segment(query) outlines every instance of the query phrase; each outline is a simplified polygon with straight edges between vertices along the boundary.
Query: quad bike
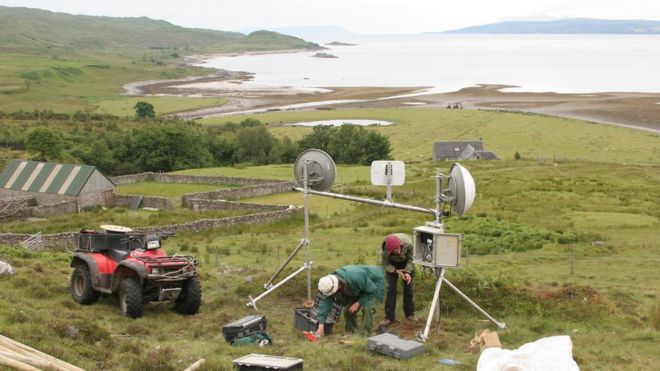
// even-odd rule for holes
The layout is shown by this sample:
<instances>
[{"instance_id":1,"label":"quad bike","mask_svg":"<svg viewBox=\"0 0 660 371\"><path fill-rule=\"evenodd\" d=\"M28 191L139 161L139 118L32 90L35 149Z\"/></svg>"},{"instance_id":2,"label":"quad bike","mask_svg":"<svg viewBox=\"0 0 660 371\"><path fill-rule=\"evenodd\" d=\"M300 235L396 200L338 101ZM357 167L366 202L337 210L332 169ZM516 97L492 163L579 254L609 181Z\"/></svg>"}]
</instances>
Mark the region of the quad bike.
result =
<instances>
[{"instance_id":1,"label":"quad bike","mask_svg":"<svg viewBox=\"0 0 660 371\"><path fill-rule=\"evenodd\" d=\"M192 256L167 255L161 247L162 240L174 234L146 235L139 232L133 232L130 228L118 226L102 225L102 231L84 230L75 234L76 248L71 264L74 269L71 278L71 291L74 301L83 305L89 305L95 303L102 293L119 293L121 313L134 319L142 316L144 303L152 301L174 301L175 310L180 313L191 315L197 313L201 302L201 286L196 270L197 261Z\"/></svg>"}]
</instances>

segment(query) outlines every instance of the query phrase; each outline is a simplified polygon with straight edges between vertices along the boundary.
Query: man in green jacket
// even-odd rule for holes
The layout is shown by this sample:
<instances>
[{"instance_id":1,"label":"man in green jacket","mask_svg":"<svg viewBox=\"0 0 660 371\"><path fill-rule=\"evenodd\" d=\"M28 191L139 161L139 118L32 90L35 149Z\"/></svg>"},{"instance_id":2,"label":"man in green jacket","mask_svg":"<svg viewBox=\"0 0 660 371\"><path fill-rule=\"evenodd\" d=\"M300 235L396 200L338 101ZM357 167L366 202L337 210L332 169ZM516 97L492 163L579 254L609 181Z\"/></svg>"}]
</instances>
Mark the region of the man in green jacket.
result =
<instances>
[{"instance_id":1,"label":"man in green jacket","mask_svg":"<svg viewBox=\"0 0 660 371\"><path fill-rule=\"evenodd\" d=\"M375 311L376 301L383 303L385 286L384 273L382 267L362 265L347 265L320 279L317 287L323 295L318 305L317 314L318 326L317 335L324 335L324 325L332 306L333 301L346 307L344 311L345 324L347 333L358 333L365 336L370 336ZM361 326L358 325L357 312L362 310L362 321Z\"/></svg>"},{"instance_id":2,"label":"man in green jacket","mask_svg":"<svg viewBox=\"0 0 660 371\"><path fill-rule=\"evenodd\" d=\"M401 233L387 235L383 240L382 247L381 264L384 270L388 285L385 303L385 318L379 325L387 326L394 322L397 296L398 277L402 279L403 285L403 301L404 313L407 320L415 322L417 318L415 315L413 278L414 274L413 255L413 246L411 238L407 234Z\"/></svg>"}]
</instances>

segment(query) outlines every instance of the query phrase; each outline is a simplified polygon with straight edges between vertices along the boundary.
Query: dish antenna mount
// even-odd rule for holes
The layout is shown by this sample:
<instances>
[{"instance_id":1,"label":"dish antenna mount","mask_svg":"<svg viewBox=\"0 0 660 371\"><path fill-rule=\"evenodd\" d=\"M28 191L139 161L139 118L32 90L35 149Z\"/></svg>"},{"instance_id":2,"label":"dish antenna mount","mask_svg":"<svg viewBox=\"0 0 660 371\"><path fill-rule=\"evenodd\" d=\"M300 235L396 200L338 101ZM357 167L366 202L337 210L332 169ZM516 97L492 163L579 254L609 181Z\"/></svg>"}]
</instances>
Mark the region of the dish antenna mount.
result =
<instances>
[{"instance_id":1,"label":"dish antenna mount","mask_svg":"<svg viewBox=\"0 0 660 371\"><path fill-rule=\"evenodd\" d=\"M303 187L302 190L304 194L304 206L305 236L284 262L267 282L263 286L267 290L255 298L249 297L250 301L247 305L257 309L256 305L257 301L261 299L277 288L282 285L301 272L307 269L307 303L311 303L311 270L313 262L311 259L310 244L309 205L308 199L310 192L315 191L322 192L330 189L335 180L336 170L335 164L331 157L324 151L316 149L309 149L299 155L294 164L294 174L297 184ZM273 282L280 274L289 263L297 254L304 245L306 256L304 265L294 272L273 286Z\"/></svg>"},{"instance_id":2,"label":"dish antenna mount","mask_svg":"<svg viewBox=\"0 0 660 371\"><path fill-rule=\"evenodd\" d=\"M417 335L419 341L426 342L434 312L438 312L438 326L439 322L439 295L441 284L445 283L501 329L506 328L505 324L494 319L444 277L445 268L459 266L461 234L446 234L440 220L453 212L458 218L470 209L476 196L476 186L473 178L467 169L457 163L452 166L448 176L436 171L436 187L435 208L427 208L396 203L392 200L391 187L404 184L405 174L405 165L400 161L373 161L371 170L372 184L388 186L386 201L382 201L329 192L336 177L336 168L333 160L326 152L316 149L309 149L300 154L294 163L294 174L297 186L293 189L304 193L305 236L286 260L263 287L267 290L256 298L249 297L250 301L248 305L256 309L256 302L304 270L307 270L307 302L311 303L311 269L309 211L308 199L311 194L425 213L435 215L435 221L414 229L415 236L414 245L414 262L435 270L437 281L433 300L424 332ZM306 260L303 266L276 284L271 284L304 245L306 249ZM446 179L446 188L442 187ZM444 210L449 205L449 211Z\"/></svg>"}]
</instances>

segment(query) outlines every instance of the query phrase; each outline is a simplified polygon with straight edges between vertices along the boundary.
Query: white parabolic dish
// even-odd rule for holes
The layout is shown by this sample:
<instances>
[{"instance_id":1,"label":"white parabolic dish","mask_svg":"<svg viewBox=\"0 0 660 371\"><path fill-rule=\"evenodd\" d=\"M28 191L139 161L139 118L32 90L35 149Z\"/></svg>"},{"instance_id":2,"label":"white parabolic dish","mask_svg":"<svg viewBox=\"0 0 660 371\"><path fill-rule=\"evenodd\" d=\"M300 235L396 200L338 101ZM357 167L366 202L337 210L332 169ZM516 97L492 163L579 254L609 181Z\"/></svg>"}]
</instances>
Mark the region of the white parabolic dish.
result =
<instances>
[{"instance_id":1,"label":"white parabolic dish","mask_svg":"<svg viewBox=\"0 0 660 371\"><path fill-rule=\"evenodd\" d=\"M474 201L476 194L476 186L474 180L469 171L459 164L457 163L452 166L450 173L449 192L453 198L450 202L455 213L459 217L465 212L470 209Z\"/></svg>"}]
</instances>

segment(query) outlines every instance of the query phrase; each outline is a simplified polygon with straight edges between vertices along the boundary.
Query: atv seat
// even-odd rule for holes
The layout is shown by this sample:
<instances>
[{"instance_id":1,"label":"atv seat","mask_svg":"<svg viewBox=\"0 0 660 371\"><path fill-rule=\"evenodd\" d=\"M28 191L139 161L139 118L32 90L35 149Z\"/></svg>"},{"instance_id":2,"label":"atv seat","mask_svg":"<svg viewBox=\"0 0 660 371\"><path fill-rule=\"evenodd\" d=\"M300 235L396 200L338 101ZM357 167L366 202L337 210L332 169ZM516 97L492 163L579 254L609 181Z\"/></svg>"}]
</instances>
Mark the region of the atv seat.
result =
<instances>
[{"instance_id":1,"label":"atv seat","mask_svg":"<svg viewBox=\"0 0 660 371\"><path fill-rule=\"evenodd\" d=\"M118 262L124 260L129 256L130 252L125 249L108 249L107 251L106 249L106 254L113 260Z\"/></svg>"}]
</instances>

